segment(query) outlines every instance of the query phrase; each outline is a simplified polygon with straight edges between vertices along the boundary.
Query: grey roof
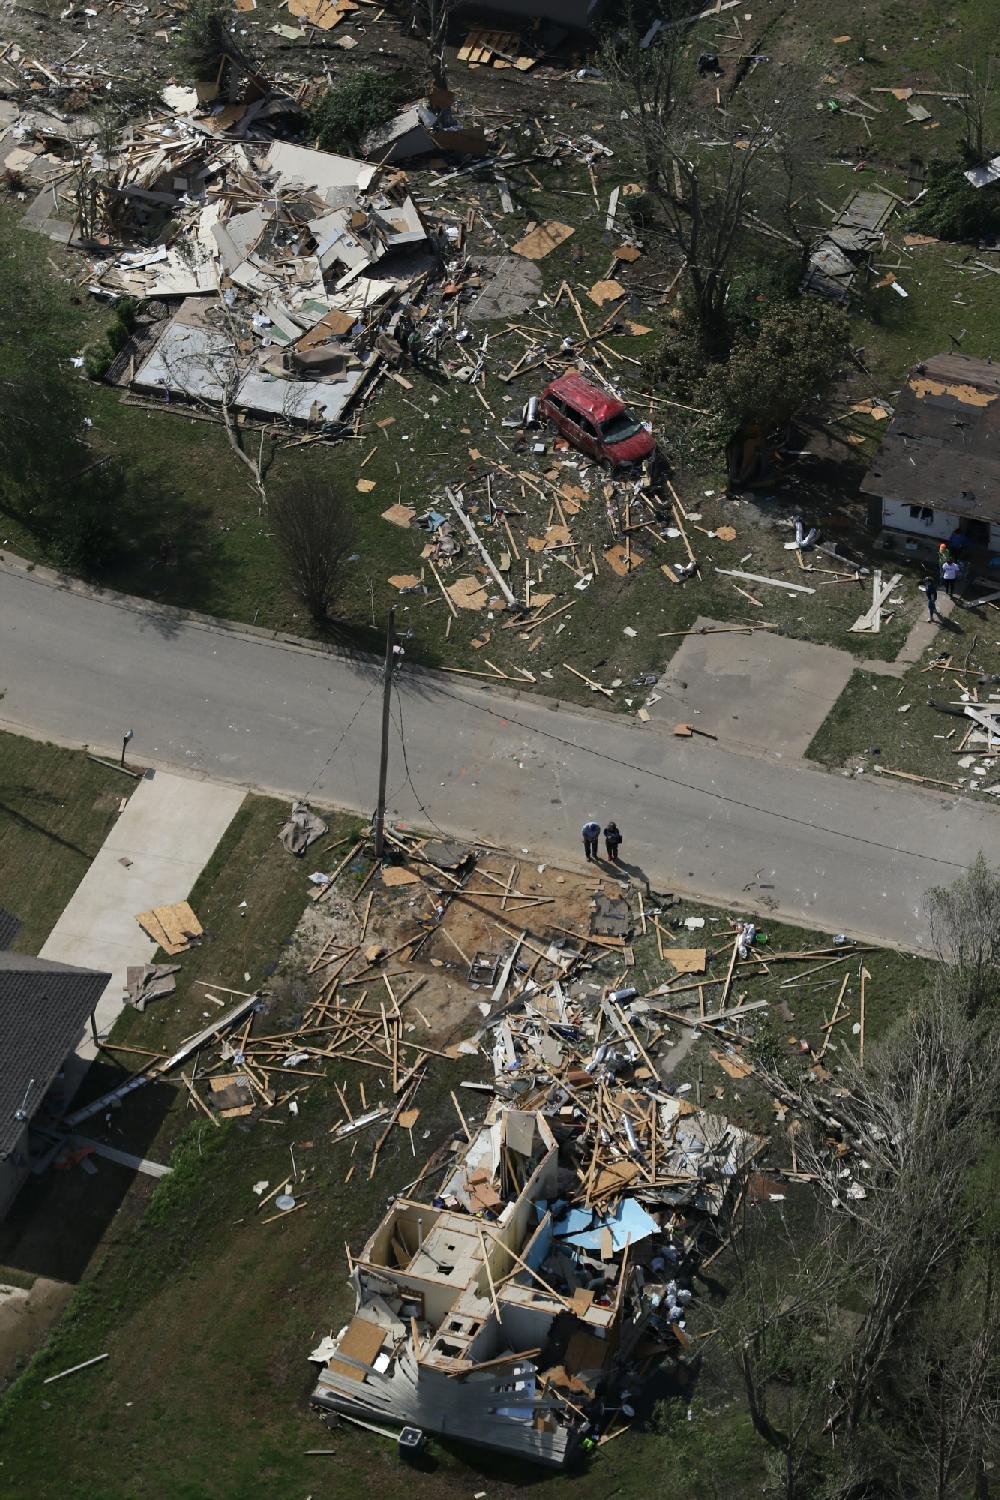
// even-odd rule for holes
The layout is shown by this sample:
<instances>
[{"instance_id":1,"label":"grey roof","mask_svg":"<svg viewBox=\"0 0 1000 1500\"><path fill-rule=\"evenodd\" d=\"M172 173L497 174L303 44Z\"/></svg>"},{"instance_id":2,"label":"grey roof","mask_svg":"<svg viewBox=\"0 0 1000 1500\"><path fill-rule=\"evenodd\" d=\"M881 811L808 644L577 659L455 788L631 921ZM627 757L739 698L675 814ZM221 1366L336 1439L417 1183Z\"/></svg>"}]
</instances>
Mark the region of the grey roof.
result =
<instances>
[{"instance_id":1,"label":"grey roof","mask_svg":"<svg viewBox=\"0 0 1000 1500\"><path fill-rule=\"evenodd\" d=\"M939 354L912 369L896 403L895 415L861 485L862 492L886 499L936 508L949 513L1000 523L1000 367L987 360L958 354Z\"/></svg>"},{"instance_id":2,"label":"grey roof","mask_svg":"<svg viewBox=\"0 0 1000 1500\"><path fill-rule=\"evenodd\" d=\"M92 1013L112 975L6 951L0 951L0 1159L7 1155L23 1132L24 1120L16 1118L20 1111L30 1118L38 1108L54 1078L81 1037L88 1016Z\"/></svg>"}]
</instances>

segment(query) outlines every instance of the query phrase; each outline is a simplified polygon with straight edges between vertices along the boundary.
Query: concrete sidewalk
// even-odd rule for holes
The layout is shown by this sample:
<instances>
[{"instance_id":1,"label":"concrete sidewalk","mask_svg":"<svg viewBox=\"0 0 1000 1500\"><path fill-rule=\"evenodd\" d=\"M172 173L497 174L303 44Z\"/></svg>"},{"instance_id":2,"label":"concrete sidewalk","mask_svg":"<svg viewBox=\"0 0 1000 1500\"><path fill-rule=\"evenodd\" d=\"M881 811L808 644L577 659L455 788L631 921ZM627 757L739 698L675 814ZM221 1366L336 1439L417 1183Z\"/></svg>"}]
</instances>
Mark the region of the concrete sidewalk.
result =
<instances>
[{"instance_id":1,"label":"concrete sidewalk","mask_svg":"<svg viewBox=\"0 0 1000 1500\"><path fill-rule=\"evenodd\" d=\"M156 947L136 922L136 915L152 906L185 900L244 798L243 790L230 786L156 770L141 780L40 952L40 957L113 974L94 1015L100 1038L107 1037L122 1008L127 966L150 962ZM97 1050L89 1030L76 1052L82 1065L72 1083L76 1085Z\"/></svg>"}]
</instances>

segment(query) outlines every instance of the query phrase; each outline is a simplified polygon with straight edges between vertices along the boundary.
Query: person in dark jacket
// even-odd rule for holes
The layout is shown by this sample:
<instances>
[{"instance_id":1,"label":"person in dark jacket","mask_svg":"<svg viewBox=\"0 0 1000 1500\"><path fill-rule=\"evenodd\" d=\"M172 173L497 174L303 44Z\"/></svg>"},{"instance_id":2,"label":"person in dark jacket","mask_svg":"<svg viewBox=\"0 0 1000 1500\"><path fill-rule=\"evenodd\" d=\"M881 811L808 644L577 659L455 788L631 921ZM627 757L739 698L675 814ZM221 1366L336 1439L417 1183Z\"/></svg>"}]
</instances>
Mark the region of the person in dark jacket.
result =
<instances>
[{"instance_id":1,"label":"person in dark jacket","mask_svg":"<svg viewBox=\"0 0 1000 1500\"><path fill-rule=\"evenodd\" d=\"M618 853L622 840L622 835L614 820L610 820L603 830L608 860L614 864L619 864Z\"/></svg>"},{"instance_id":2,"label":"person in dark jacket","mask_svg":"<svg viewBox=\"0 0 1000 1500\"><path fill-rule=\"evenodd\" d=\"M938 595L938 587L936 578L932 575L928 575L923 581L920 586L925 593L928 610L928 621L933 622L936 618L940 621L941 617L937 610L936 600Z\"/></svg>"}]
</instances>

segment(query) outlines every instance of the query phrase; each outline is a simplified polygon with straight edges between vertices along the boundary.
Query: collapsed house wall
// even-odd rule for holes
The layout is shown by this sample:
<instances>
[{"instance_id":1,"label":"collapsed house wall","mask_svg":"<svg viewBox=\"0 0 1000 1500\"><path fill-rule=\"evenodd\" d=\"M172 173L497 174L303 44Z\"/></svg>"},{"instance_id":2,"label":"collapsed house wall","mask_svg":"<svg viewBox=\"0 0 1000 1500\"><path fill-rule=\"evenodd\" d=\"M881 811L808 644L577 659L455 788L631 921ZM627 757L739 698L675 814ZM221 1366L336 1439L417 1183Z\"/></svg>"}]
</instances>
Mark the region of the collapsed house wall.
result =
<instances>
[{"instance_id":1,"label":"collapsed house wall","mask_svg":"<svg viewBox=\"0 0 1000 1500\"><path fill-rule=\"evenodd\" d=\"M318 1406L412 1426L560 1467L590 1434L652 1322L681 1317L669 1273L680 1257L673 1243L672 1211L659 1218L624 1193L599 1212L573 1158L574 1131L559 1140L545 1117L566 1110L560 1088L553 1084L534 1112L508 1107L496 1098L483 1125L448 1172L432 1204L396 1201L353 1265L357 1312L337 1337L323 1341L312 1357L322 1364L312 1398ZM669 1192L686 1193L707 1215L719 1212L729 1187L753 1154L754 1142L724 1120L667 1098L655 1102L669 1163L664 1179Z\"/></svg>"}]
</instances>

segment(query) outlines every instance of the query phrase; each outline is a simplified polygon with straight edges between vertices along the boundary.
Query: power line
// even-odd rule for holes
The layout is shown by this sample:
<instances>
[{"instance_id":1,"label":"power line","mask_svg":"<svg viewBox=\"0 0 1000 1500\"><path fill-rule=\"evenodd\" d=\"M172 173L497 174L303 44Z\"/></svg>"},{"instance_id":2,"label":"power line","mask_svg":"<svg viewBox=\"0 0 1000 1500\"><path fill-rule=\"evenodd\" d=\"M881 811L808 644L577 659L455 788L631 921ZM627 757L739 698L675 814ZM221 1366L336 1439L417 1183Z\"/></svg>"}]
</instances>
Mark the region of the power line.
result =
<instances>
[{"instance_id":1,"label":"power line","mask_svg":"<svg viewBox=\"0 0 1000 1500\"><path fill-rule=\"evenodd\" d=\"M918 851L905 849L858 835L844 833L840 828L829 828L819 823L768 807L762 807L716 790L710 790L666 773L619 758L586 744L575 741L518 720L509 712L500 712L474 700L460 697L442 685L437 689L441 696L523 730L527 734L536 735L568 749L577 751L615 766L747 811L759 813L814 832L822 832L842 837L850 842L896 854L909 854L916 858L928 858ZM959 862L934 856L934 862L965 869Z\"/></svg>"}]
</instances>

